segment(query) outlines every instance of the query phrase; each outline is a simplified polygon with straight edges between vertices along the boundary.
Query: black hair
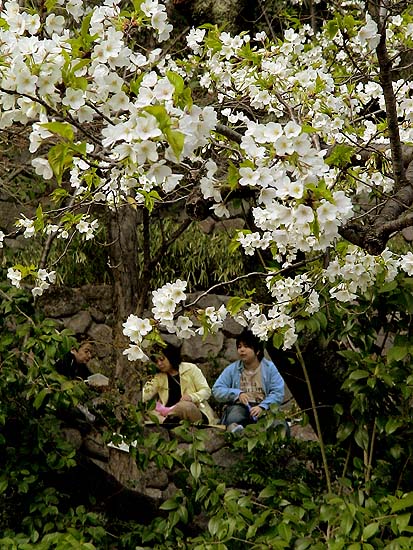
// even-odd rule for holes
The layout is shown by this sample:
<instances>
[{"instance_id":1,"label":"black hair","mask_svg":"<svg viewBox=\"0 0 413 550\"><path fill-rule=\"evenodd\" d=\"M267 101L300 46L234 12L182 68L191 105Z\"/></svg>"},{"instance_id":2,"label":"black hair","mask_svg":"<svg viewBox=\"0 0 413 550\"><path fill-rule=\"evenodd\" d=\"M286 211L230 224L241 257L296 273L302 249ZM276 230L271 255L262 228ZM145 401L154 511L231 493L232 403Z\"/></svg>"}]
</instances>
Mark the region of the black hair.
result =
<instances>
[{"instance_id":1,"label":"black hair","mask_svg":"<svg viewBox=\"0 0 413 550\"><path fill-rule=\"evenodd\" d=\"M240 343L242 343L246 346L254 350L259 360L263 359L264 353L264 347L263 342L248 329L244 329L236 338L236 347L238 348Z\"/></svg>"},{"instance_id":2,"label":"black hair","mask_svg":"<svg viewBox=\"0 0 413 550\"><path fill-rule=\"evenodd\" d=\"M166 346L162 351L163 355L169 360L173 368L178 369L181 359L180 348L177 347L169 343L168 342Z\"/></svg>"},{"instance_id":3,"label":"black hair","mask_svg":"<svg viewBox=\"0 0 413 550\"><path fill-rule=\"evenodd\" d=\"M151 359L156 362L156 356L160 356L162 355L166 357L169 361L174 369L178 370L181 359L180 348L177 347L169 343L164 347L157 346L153 351L151 355Z\"/></svg>"}]
</instances>

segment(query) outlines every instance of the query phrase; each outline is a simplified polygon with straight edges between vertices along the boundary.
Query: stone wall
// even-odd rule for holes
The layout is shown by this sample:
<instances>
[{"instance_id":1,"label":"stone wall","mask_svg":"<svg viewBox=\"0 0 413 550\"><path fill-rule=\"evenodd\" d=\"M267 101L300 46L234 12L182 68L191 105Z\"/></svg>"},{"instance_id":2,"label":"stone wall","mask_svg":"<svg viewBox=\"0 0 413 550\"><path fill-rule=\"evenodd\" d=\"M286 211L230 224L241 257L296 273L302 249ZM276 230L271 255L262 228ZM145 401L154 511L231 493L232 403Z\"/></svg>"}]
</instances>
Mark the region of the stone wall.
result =
<instances>
[{"instance_id":1,"label":"stone wall","mask_svg":"<svg viewBox=\"0 0 413 550\"><path fill-rule=\"evenodd\" d=\"M96 356L91 363L92 370L102 372L110 376L114 361L114 350L112 340L113 315L112 290L110 286L106 285L87 286L78 288L56 287L47 292L38 300L38 306L48 318L54 319L60 329L66 328L71 330L76 336L87 335L95 342ZM176 345L182 344L181 353L183 360L196 363L203 371L209 382L213 381L217 374L224 366L237 359L236 346L236 336L242 331L243 327L231 319L227 319L222 330L214 335L209 335L204 339L198 335L190 339L179 342L175 335L163 334L165 340ZM229 300L226 296L216 295L208 295L208 297L202 297L196 305L201 308L211 305L218 307ZM191 303L200 295L192 294L187 297Z\"/></svg>"},{"instance_id":2,"label":"stone wall","mask_svg":"<svg viewBox=\"0 0 413 550\"><path fill-rule=\"evenodd\" d=\"M79 288L53 287L38 300L38 306L48 318L55 320L59 329L68 328L77 336L86 335L92 339L95 345L96 355L89 365L93 372L101 372L110 377L113 375L113 368L115 364L115 356L112 336L114 320L113 316L112 288L108 285L87 285ZM163 334L165 340L176 345L181 344L181 355L183 360L195 363L200 367L211 386L226 365L238 359L236 348L236 337L244 328L229 317L224 323L223 329L214 335L208 335L204 340L199 334L187 340L179 341L175 335ZM200 309L211 305L217 308L228 302L228 297L221 295L209 295L199 299L197 305ZM139 363L131 363L131 378L141 385L148 376L146 371L136 372L144 367ZM287 387L284 400L285 408L291 404L291 395ZM193 302L200 294L195 293L188 296L189 303Z\"/></svg>"}]
</instances>

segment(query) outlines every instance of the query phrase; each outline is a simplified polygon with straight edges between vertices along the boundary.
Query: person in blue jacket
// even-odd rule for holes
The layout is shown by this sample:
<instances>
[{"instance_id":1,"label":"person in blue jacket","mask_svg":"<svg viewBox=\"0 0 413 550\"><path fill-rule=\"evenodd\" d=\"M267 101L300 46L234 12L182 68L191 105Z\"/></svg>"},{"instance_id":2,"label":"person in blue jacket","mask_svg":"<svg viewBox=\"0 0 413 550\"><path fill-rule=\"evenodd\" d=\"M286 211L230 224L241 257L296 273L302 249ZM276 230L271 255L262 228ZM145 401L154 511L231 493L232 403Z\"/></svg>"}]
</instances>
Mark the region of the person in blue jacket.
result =
<instances>
[{"instance_id":1,"label":"person in blue jacket","mask_svg":"<svg viewBox=\"0 0 413 550\"><path fill-rule=\"evenodd\" d=\"M221 422L228 427L232 424L235 428L253 423L273 404L281 404L284 397L284 381L273 362L264 357L263 344L251 331L246 329L236 338L237 351L240 359L226 367L216 381L212 388L212 394L218 402L227 403Z\"/></svg>"}]
</instances>

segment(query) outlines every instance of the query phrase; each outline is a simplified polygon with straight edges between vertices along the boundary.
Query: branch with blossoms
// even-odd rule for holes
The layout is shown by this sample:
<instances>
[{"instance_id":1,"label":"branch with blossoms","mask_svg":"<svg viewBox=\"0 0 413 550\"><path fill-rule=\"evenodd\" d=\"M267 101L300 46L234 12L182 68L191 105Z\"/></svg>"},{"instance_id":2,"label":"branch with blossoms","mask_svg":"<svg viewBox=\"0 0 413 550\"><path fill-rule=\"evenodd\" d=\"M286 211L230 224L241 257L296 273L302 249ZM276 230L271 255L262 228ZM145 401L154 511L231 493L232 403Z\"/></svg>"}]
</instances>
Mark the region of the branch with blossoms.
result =
<instances>
[{"instance_id":1,"label":"branch with blossoms","mask_svg":"<svg viewBox=\"0 0 413 550\"><path fill-rule=\"evenodd\" d=\"M236 235L235 242L247 256L265 255L280 268L267 284L267 291L274 303L268 307L245 298L233 300L229 308L207 309L182 316L178 307L185 303L186 282L179 280L153 292L153 320L130 319L124 328L132 343L127 357L144 358L146 345L160 328L183 338L218 330L228 314L248 326L264 340L274 333L282 335L284 347L292 346L297 336L295 322L298 310L307 315L320 309L320 296L329 284L329 298L350 303L382 277L393 278L401 271L411 272L409 255L396 257L385 248L390 234L411 222L409 208L413 202L411 175L401 143L412 143L410 83L402 81L393 87L390 57L386 54L412 39L408 13L386 19L388 34L366 13L360 14L360 23L334 20L317 34L307 27L286 30L277 42L272 42L263 34L234 36L215 27L190 30L187 37L188 57L176 59L156 48L143 55L134 41L139 28L152 29L161 43L172 33L164 5L156 0L138 1L127 15L116 0L86 10L81 2L59 6L59 14L45 14L44 22L14 2L5 2L2 12L0 54L4 62L0 79L1 129L21 125L29 129L29 149L33 168L42 179L57 181L56 198L74 197L73 206L60 214L39 210L32 220L22 215L18 221L25 238L46 238L46 248L38 268L16 265L9 268L8 277L16 287L32 276L36 296L52 283L53 273L46 270L45 255L53 235L68 240L75 232L86 240L94 239L100 222L81 206L97 204L117 213L124 204L151 211L171 195L180 197L194 189L203 200L201 215L224 219L233 215L232 200L252 196L249 206L250 226ZM373 153L377 144L385 156L390 149L392 170L354 159L366 146ZM371 205L377 190L389 199L383 207L377 204L361 220L357 197L363 193ZM388 115L387 126L370 116L364 107L373 98ZM310 258L322 256L326 250L332 251L330 265L322 267ZM202 101L197 106L191 94L195 82ZM294 272L304 255L306 274ZM342 236L359 245L361 250L342 240ZM74 17L77 29L65 24ZM354 63L364 78L354 75ZM376 81L377 69L381 75L380 83ZM206 98L215 98L213 107Z\"/></svg>"}]
</instances>

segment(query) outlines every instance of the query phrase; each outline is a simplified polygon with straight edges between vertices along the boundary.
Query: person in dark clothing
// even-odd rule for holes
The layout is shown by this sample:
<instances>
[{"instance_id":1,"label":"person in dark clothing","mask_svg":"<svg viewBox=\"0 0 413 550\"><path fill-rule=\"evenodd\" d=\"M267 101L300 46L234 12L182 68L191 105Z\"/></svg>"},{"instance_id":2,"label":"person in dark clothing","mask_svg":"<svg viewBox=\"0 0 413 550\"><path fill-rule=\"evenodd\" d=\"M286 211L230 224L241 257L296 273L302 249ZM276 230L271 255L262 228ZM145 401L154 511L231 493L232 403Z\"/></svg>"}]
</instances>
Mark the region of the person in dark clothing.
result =
<instances>
[{"instance_id":1,"label":"person in dark clothing","mask_svg":"<svg viewBox=\"0 0 413 550\"><path fill-rule=\"evenodd\" d=\"M91 342L87 341L83 341L78 348L79 349L73 348L60 359L57 362L55 367L57 372L65 377L73 380L78 379L86 380L91 373L87 365L93 355L93 348Z\"/></svg>"},{"instance_id":2,"label":"person in dark clothing","mask_svg":"<svg viewBox=\"0 0 413 550\"><path fill-rule=\"evenodd\" d=\"M68 379L81 382L88 382L88 377L92 374L87 365L93 355L93 347L90 341L84 340L77 349L74 347L59 360L55 363L55 368L58 373ZM80 422L85 422L92 423L96 420L96 416L92 414L85 404L79 403L71 411L67 411L63 419L75 422L78 426Z\"/></svg>"}]
</instances>

